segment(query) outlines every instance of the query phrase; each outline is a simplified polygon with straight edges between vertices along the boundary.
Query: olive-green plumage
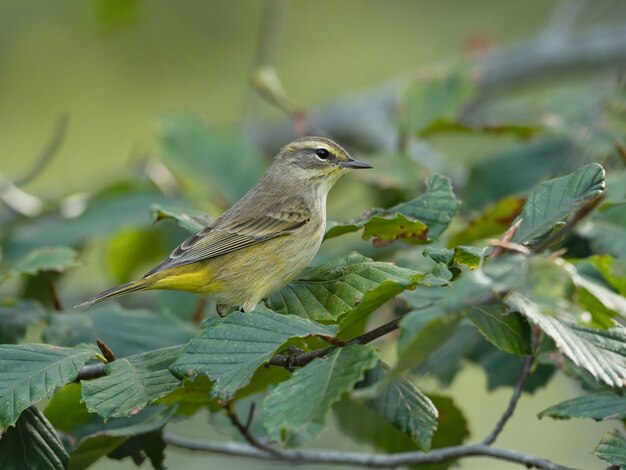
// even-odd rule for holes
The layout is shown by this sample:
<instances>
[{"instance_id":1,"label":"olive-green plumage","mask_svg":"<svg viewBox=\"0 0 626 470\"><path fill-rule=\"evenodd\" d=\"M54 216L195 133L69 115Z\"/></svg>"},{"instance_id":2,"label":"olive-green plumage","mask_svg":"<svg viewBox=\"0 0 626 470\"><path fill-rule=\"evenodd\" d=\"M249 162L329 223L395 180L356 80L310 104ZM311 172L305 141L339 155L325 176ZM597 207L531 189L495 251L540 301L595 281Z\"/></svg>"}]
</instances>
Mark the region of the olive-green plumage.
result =
<instances>
[{"instance_id":1,"label":"olive-green plumage","mask_svg":"<svg viewBox=\"0 0 626 470\"><path fill-rule=\"evenodd\" d=\"M77 306L89 306L108 298L143 289L167 289L188 291L208 295L220 305L242 307L245 312L251 311L260 300L285 285L299 274L310 262L317 252L324 236L326 220L326 196L333 184L344 174L353 168L372 168L368 164L352 159L344 149L331 140L320 137L305 137L292 142L281 149L266 173L250 191L214 222L186 240L173 251L169 257L139 280L110 289Z\"/></svg>"}]
</instances>

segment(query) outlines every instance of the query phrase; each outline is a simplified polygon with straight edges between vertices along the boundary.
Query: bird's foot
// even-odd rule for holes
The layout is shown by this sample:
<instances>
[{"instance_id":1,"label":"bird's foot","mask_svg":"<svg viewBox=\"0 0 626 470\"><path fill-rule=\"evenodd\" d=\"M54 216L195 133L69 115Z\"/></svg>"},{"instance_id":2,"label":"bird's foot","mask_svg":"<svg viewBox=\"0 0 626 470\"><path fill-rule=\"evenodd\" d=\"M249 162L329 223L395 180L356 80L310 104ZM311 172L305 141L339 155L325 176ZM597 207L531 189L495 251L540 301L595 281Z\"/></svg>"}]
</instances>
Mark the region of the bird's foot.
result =
<instances>
[{"instance_id":1,"label":"bird's foot","mask_svg":"<svg viewBox=\"0 0 626 470\"><path fill-rule=\"evenodd\" d=\"M224 304L217 304L216 307L216 312L220 318L222 318L228 313L229 307L228 305Z\"/></svg>"},{"instance_id":2,"label":"bird's foot","mask_svg":"<svg viewBox=\"0 0 626 470\"><path fill-rule=\"evenodd\" d=\"M302 354L305 352L303 350L293 345L291 345L287 348L287 352L288 356L286 368L291 372L293 372L295 359L298 355Z\"/></svg>"}]
</instances>

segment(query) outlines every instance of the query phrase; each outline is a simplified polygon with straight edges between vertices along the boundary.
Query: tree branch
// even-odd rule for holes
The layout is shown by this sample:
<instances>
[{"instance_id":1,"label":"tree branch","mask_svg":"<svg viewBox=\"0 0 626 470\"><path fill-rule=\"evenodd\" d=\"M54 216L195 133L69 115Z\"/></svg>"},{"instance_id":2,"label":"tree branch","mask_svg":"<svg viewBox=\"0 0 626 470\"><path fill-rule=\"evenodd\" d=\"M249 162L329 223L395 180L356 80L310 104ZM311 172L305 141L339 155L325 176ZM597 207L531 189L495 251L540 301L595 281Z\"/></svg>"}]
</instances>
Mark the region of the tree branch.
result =
<instances>
[{"instance_id":1,"label":"tree branch","mask_svg":"<svg viewBox=\"0 0 626 470\"><path fill-rule=\"evenodd\" d=\"M274 455L247 444L231 442L200 441L176 436L169 433L163 433L163 439L166 444L189 450L209 452L235 456L274 461L286 461L301 464L311 464L315 463L326 464L358 466L372 468L384 468L411 465L421 465L444 462L462 458L483 456L524 465L528 468L535 468L549 470L564 470L568 468L535 456L504 449L493 448L483 444L450 447L436 450L426 453L418 451L389 454L375 454L351 452L341 452L312 449L293 451L281 451Z\"/></svg>"},{"instance_id":2,"label":"tree branch","mask_svg":"<svg viewBox=\"0 0 626 470\"><path fill-rule=\"evenodd\" d=\"M554 23L529 40L507 47L488 55L478 62L482 77L478 84L480 93L475 104L468 107L469 112L464 115L468 118L476 104L484 100L486 93L517 83L552 75L560 78L562 71L576 69L585 71L594 70L602 66L616 69L626 63L626 24L601 26L579 33L574 33L567 27L554 27ZM363 149L370 149L394 151L398 145L398 137L396 121L397 97L415 74L414 70L370 90L348 96L309 113L309 123L311 128L324 130L347 145ZM267 125L260 123L248 128L249 136L269 153L273 154L285 142L294 137L291 122L285 120ZM413 141L408 149L411 156L428 165L436 171L438 163L433 159L424 160L423 154L430 153L423 142ZM567 35L566 39L556 40L556 32ZM567 25L569 20L561 23Z\"/></svg>"},{"instance_id":3,"label":"tree branch","mask_svg":"<svg viewBox=\"0 0 626 470\"><path fill-rule=\"evenodd\" d=\"M483 445L491 445L497 438L502 431L504 427L513 414L523 391L523 389L529 375L530 369L533 359L533 355L527 355L524 359L522 370L519 377L508 405L505 411L495 426L493 430L482 442Z\"/></svg>"},{"instance_id":4,"label":"tree branch","mask_svg":"<svg viewBox=\"0 0 626 470\"><path fill-rule=\"evenodd\" d=\"M298 355L294 357L287 355L276 355L267 363L270 365L279 366L287 368L294 367L301 367L307 364L316 358L324 356L339 346L334 346L323 349L315 350ZM402 318L403 317L399 317L379 327L349 341L344 345L357 344L366 344L391 332L397 329Z\"/></svg>"}]
</instances>

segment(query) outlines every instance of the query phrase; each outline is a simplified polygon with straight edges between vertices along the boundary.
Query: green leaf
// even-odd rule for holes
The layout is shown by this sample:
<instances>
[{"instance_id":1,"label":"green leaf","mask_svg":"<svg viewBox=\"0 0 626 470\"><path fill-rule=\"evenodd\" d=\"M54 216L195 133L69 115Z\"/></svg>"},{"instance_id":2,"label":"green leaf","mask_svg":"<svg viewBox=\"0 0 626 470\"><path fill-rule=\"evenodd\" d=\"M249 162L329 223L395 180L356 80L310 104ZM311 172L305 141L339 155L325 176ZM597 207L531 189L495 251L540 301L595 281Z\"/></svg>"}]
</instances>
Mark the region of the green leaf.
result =
<instances>
[{"instance_id":1,"label":"green leaf","mask_svg":"<svg viewBox=\"0 0 626 470\"><path fill-rule=\"evenodd\" d=\"M213 219L204 212L192 209L181 209L169 207L165 207L156 204L151 206L151 215L154 222L157 222L166 219L173 219L183 228L192 234L194 234L212 223Z\"/></svg>"},{"instance_id":2,"label":"green leaf","mask_svg":"<svg viewBox=\"0 0 626 470\"><path fill-rule=\"evenodd\" d=\"M522 316L514 312L510 312L508 308L500 304L494 305L486 305L470 307L467 312L468 317L486 339L500 349L511 354L522 355L526 355L531 353L530 330L528 323Z\"/></svg>"},{"instance_id":3,"label":"green leaf","mask_svg":"<svg viewBox=\"0 0 626 470\"><path fill-rule=\"evenodd\" d=\"M392 372L394 377L408 368L416 366L428 358L431 354L452 337L462 317L460 314L448 314L436 306L410 313L402 319L400 324L401 330L401 335L398 345L398 361Z\"/></svg>"},{"instance_id":4,"label":"green leaf","mask_svg":"<svg viewBox=\"0 0 626 470\"><path fill-rule=\"evenodd\" d=\"M21 301L14 305L0 307L0 344L14 344L22 341L27 334L29 330L37 325L41 325L46 316L44 309L37 302L26 300Z\"/></svg>"},{"instance_id":5,"label":"green leaf","mask_svg":"<svg viewBox=\"0 0 626 470\"><path fill-rule=\"evenodd\" d=\"M330 224L325 237L326 239L363 229L363 239L368 240L373 237L375 245L384 245L399 239L415 243L427 243L438 239L448 226L458 211L460 203L455 196L449 179L439 175L434 175L428 178L426 192L410 201L402 203L385 210L373 210L363 218L341 223Z\"/></svg>"},{"instance_id":6,"label":"green leaf","mask_svg":"<svg viewBox=\"0 0 626 470\"><path fill-rule=\"evenodd\" d=\"M462 412L450 397L434 394L427 395L438 411L438 425L437 430L433 438L432 449L452 446L462 444L470 434L467 421Z\"/></svg>"},{"instance_id":7,"label":"green leaf","mask_svg":"<svg viewBox=\"0 0 626 470\"><path fill-rule=\"evenodd\" d=\"M509 195L525 193L548 176L562 174L566 172L576 170L584 161L570 140L565 138L540 137L528 143L518 143L486 156L470 167L468 180L465 186L463 201L466 209L482 210L486 204L493 203Z\"/></svg>"},{"instance_id":8,"label":"green leaf","mask_svg":"<svg viewBox=\"0 0 626 470\"><path fill-rule=\"evenodd\" d=\"M437 410L430 400L423 394L410 382L403 378L397 378L381 389L377 397L366 401L365 404L376 411L379 415L389 421L399 430L406 434L424 450L429 450L432 437L437 427L437 420L438 414ZM379 365L366 372L364 380L358 386L367 387L373 385L386 377L387 373L383 367Z\"/></svg>"},{"instance_id":9,"label":"green leaf","mask_svg":"<svg viewBox=\"0 0 626 470\"><path fill-rule=\"evenodd\" d=\"M163 439L161 430L152 432L131 437L113 451L108 456L113 459L120 460L129 457L136 462L137 458L141 459L147 456L154 470L165 470L166 467L163 464L165 457L164 452L166 445Z\"/></svg>"},{"instance_id":10,"label":"green leaf","mask_svg":"<svg viewBox=\"0 0 626 470\"><path fill-rule=\"evenodd\" d=\"M72 267L78 266L77 258L78 254L76 251L68 247L60 246L51 247L47 246L33 250L24 257L14 264L8 274L12 276L17 276L22 274L35 275L43 271L50 271L63 272Z\"/></svg>"},{"instance_id":11,"label":"green leaf","mask_svg":"<svg viewBox=\"0 0 626 470\"><path fill-rule=\"evenodd\" d=\"M532 124L498 124L472 125L444 119L440 119L431 123L427 128L420 132L419 136L424 138L443 133L462 133L490 135L510 135L522 139L529 139L537 135L542 131L542 127Z\"/></svg>"},{"instance_id":12,"label":"green leaf","mask_svg":"<svg viewBox=\"0 0 626 470\"><path fill-rule=\"evenodd\" d=\"M590 372L596 379L614 387L623 387L626 382L626 328L618 325L606 330L596 330L579 326L571 318L567 318L564 313L543 313L539 304L516 292L510 295L506 303L521 313L545 332L555 343L558 349L576 365Z\"/></svg>"},{"instance_id":13,"label":"green leaf","mask_svg":"<svg viewBox=\"0 0 626 470\"><path fill-rule=\"evenodd\" d=\"M620 203L616 204L605 204L600 206L599 210L595 211L592 217L579 228L580 233L591 241L590 243L594 251L598 253L608 253L620 259L626 259L626 203Z\"/></svg>"},{"instance_id":14,"label":"green leaf","mask_svg":"<svg viewBox=\"0 0 626 470\"><path fill-rule=\"evenodd\" d=\"M79 369L95 356L95 351L83 348L79 349L61 348L48 345L29 344L31 345L0 345L0 431L15 424L21 412L41 399L50 397L56 389L72 381L77 377Z\"/></svg>"},{"instance_id":15,"label":"green leaf","mask_svg":"<svg viewBox=\"0 0 626 470\"><path fill-rule=\"evenodd\" d=\"M83 343L89 343L94 344L96 340L100 340L109 346L118 358L155 349L183 344L193 337L196 331L192 326L169 314L162 312L157 313L147 310L137 310L125 309L113 302L108 302L85 311L65 312L61 315L52 315L49 326L44 332L44 341L61 346L73 346Z\"/></svg>"},{"instance_id":16,"label":"green leaf","mask_svg":"<svg viewBox=\"0 0 626 470\"><path fill-rule=\"evenodd\" d=\"M254 185L262 174L262 160L255 147L240 134L230 131L218 131L210 127L199 117L193 115L165 116L158 123L161 138L162 150L161 159L199 199L215 201L220 198L230 204L234 203Z\"/></svg>"},{"instance_id":17,"label":"green leaf","mask_svg":"<svg viewBox=\"0 0 626 470\"><path fill-rule=\"evenodd\" d=\"M297 280L291 282L284 288L265 299L266 305L277 313L295 315L315 321L334 322L349 315L361 317L370 313L376 308L403 290L411 288L423 274L395 266L389 263L377 262L355 253L348 256L314 267L306 269Z\"/></svg>"},{"instance_id":18,"label":"green leaf","mask_svg":"<svg viewBox=\"0 0 626 470\"><path fill-rule=\"evenodd\" d=\"M177 407L151 406L144 409L134 416L126 418L112 418L105 423L98 415L88 412L85 404L81 400L81 384L69 384L54 394L45 410L45 415L54 427L62 431L66 438L66 447L70 454L70 470L81 470L89 467L100 458L112 452L122 444L130 437L148 434L161 429L167 424L176 411Z\"/></svg>"},{"instance_id":19,"label":"green leaf","mask_svg":"<svg viewBox=\"0 0 626 470\"><path fill-rule=\"evenodd\" d=\"M315 438L322 430L331 407L346 392L352 389L363 377L364 372L376 365L378 358L373 346L351 345L335 349L324 357L315 359L305 366L295 371L290 379L277 385L264 399L261 412L262 421L271 438L276 441L283 441L289 444L301 444Z\"/></svg>"},{"instance_id":20,"label":"green leaf","mask_svg":"<svg viewBox=\"0 0 626 470\"><path fill-rule=\"evenodd\" d=\"M466 244L498 235L504 232L512 223L520 213L525 202L526 198L518 196L508 196L501 199L496 203L488 206L483 211L478 217L469 220L466 226L454 233L448 241L448 246L453 247L457 245Z\"/></svg>"},{"instance_id":21,"label":"green leaf","mask_svg":"<svg viewBox=\"0 0 626 470\"><path fill-rule=\"evenodd\" d=\"M0 440L0 458L3 468L14 470L64 470L68 468L69 457L55 430L43 415L36 407L32 406L24 410L16 424L15 428L9 429Z\"/></svg>"},{"instance_id":22,"label":"green leaf","mask_svg":"<svg viewBox=\"0 0 626 470\"><path fill-rule=\"evenodd\" d=\"M357 442L369 444L375 449L387 453L392 453L414 451L420 450L419 446L406 434L397 428L364 403L345 397L338 402L333 408L334 415L341 432Z\"/></svg>"},{"instance_id":23,"label":"green leaf","mask_svg":"<svg viewBox=\"0 0 626 470\"><path fill-rule=\"evenodd\" d=\"M82 395L89 411L94 412L106 419L113 417L125 417L137 414L142 409L157 399L162 397L182 385L182 382L169 371L169 367L183 350L183 346L176 346L134 355L107 364L104 368L105 376L95 379L82 382Z\"/></svg>"},{"instance_id":24,"label":"green leaf","mask_svg":"<svg viewBox=\"0 0 626 470\"><path fill-rule=\"evenodd\" d=\"M621 295L626 297L626 259L615 259L608 255L595 255L587 259L602 275L607 282Z\"/></svg>"},{"instance_id":25,"label":"green leaf","mask_svg":"<svg viewBox=\"0 0 626 470\"><path fill-rule=\"evenodd\" d=\"M546 234L557 224L573 213L582 203L604 192L605 186L605 173L603 167L596 163L592 163L581 168L572 174L541 183L530 195L521 212L521 223L513 238L513 242L531 245L536 240Z\"/></svg>"},{"instance_id":26,"label":"green leaf","mask_svg":"<svg viewBox=\"0 0 626 470\"><path fill-rule=\"evenodd\" d=\"M597 392L571 399L550 407L538 414L539 418L547 416L560 419L579 418L590 418L598 421L610 419L621 420L626 418L626 398L607 392Z\"/></svg>"},{"instance_id":27,"label":"green leaf","mask_svg":"<svg viewBox=\"0 0 626 470\"><path fill-rule=\"evenodd\" d=\"M293 337L304 337L314 334L334 336L334 330L298 317L280 315L270 311L247 313L235 312L220 320L212 321L208 328L186 346L182 354L171 366L172 371L182 377L191 377L205 374L215 382L211 394L224 399L234 396L235 392L248 384L256 370L270 359L287 340Z\"/></svg>"},{"instance_id":28,"label":"green leaf","mask_svg":"<svg viewBox=\"0 0 626 470\"><path fill-rule=\"evenodd\" d=\"M599 443L593 452L595 456L613 465L619 466L620 468L626 466L626 440L620 432L616 430L605 433L602 437Z\"/></svg>"},{"instance_id":29,"label":"green leaf","mask_svg":"<svg viewBox=\"0 0 626 470\"><path fill-rule=\"evenodd\" d=\"M416 81L409 86L402 100L404 107L404 126L407 132L421 136L437 121L455 121L463 107L476 93L476 87L472 78L472 70L463 68L458 70L446 71L444 75L427 76Z\"/></svg>"},{"instance_id":30,"label":"green leaf","mask_svg":"<svg viewBox=\"0 0 626 470\"><path fill-rule=\"evenodd\" d=\"M460 266L464 266L470 269L475 269L479 267L485 255L489 253L488 248L481 248L470 246L459 246L454 249L454 255L453 260L455 265Z\"/></svg>"},{"instance_id":31,"label":"green leaf","mask_svg":"<svg viewBox=\"0 0 626 470\"><path fill-rule=\"evenodd\" d=\"M401 240L410 243L422 243L428 240L427 234L428 228L424 223L418 220L411 220L401 213L395 213L394 215L386 217L374 216L369 219L364 225L363 235L362 236L365 241L374 238L374 246L380 247L388 245L397 240Z\"/></svg>"}]
</instances>

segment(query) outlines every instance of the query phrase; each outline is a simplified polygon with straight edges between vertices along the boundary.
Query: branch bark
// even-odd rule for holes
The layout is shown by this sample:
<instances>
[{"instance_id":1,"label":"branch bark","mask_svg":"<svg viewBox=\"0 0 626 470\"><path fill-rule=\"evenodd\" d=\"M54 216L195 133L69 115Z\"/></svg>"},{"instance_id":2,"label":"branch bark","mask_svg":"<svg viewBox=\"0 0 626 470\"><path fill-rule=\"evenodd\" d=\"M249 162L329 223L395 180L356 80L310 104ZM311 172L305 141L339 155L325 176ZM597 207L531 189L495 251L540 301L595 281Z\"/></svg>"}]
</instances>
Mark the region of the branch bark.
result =
<instances>
[{"instance_id":1,"label":"branch bark","mask_svg":"<svg viewBox=\"0 0 626 470\"><path fill-rule=\"evenodd\" d=\"M470 120L473 112L489 93L517 83L553 76L560 78L564 72L573 70L596 71L601 67L617 70L626 63L626 24L600 26L576 34L569 28L555 27L551 24L532 39L494 52L476 62L482 73L478 84L480 93L473 105L468 106L464 118ZM397 98L416 71L409 72L375 88L346 97L309 113L309 124L311 129L319 129L346 144L361 149L371 149L393 151L398 147L398 135L396 122ZM285 142L293 138L292 122L285 120L268 125L258 124L248 127L247 132L253 141L272 154ZM434 159L425 160L422 154L433 154L423 142L412 141L407 150L414 157L435 171L438 162Z\"/></svg>"},{"instance_id":2,"label":"branch bark","mask_svg":"<svg viewBox=\"0 0 626 470\"><path fill-rule=\"evenodd\" d=\"M567 470L567 467L556 464L550 461L539 457L510 450L495 448L482 444L450 447L429 452L407 452L391 454L375 454L351 452L340 452L312 449L293 451L282 451L278 454L271 454L247 444L231 442L200 441L176 436L169 433L163 433L163 439L166 444L189 450L209 452L263 460L292 462L300 464L314 464L312 463L357 466L372 468L385 468L409 465L422 465L445 462L457 459L471 457L489 457L499 460L507 461L524 465L528 468L535 468L549 470Z\"/></svg>"}]
</instances>

